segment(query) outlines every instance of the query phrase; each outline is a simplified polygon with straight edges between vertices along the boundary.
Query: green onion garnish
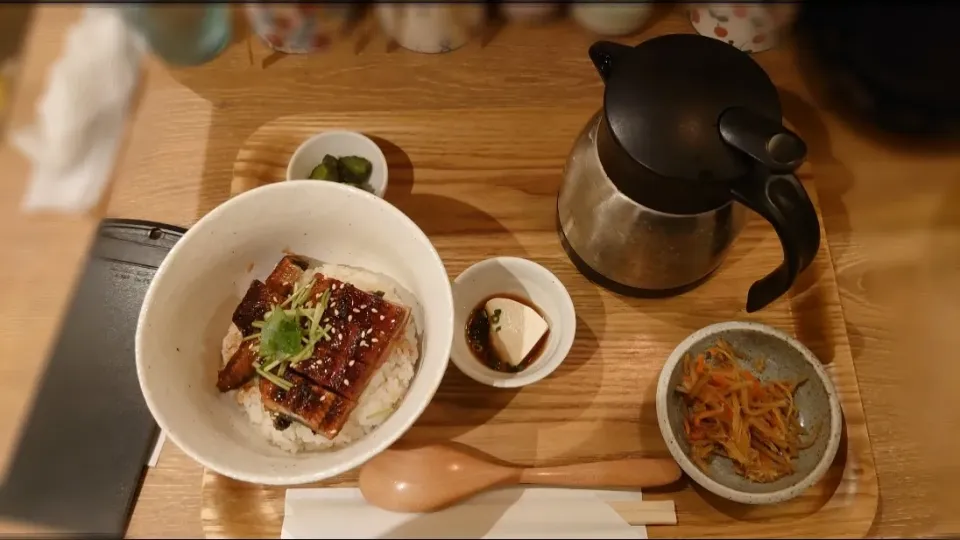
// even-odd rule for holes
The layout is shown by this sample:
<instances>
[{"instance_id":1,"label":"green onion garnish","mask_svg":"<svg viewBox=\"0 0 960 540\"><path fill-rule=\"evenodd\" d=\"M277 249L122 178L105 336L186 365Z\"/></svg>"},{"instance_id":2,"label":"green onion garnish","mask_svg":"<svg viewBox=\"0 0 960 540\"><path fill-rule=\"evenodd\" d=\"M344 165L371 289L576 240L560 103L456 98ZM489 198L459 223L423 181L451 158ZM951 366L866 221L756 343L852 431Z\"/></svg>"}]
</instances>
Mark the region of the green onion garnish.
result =
<instances>
[{"instance_id":1,"label":"green onion garnish","mask_svg":"<svg viewBox=\"0 0 960 540\"><path fill-rule=\"evenodd\" d=\"M307 343L299 353L290 358L289 364L296 365L300 362L307 359L312 355L314 348L317 342L312 340Z\"/></svg>"},{"instance_id":2,"label":"green onion garnish","mask_svg":"<svg viewBox=\"0 0 960 540\"><path fill-rule=\"evenodd\" d=\"M298 284L294 284L294 288L291 294L278 306L282 309L292 302L293 299L298 295L300 290Z\"/></svg>"},{"instance_id":3,"label":"green onion garnish","mask_svg":"<svg viewBox=\"0 0 960 540\"><path fill-rule=\"evenodd\" d=\"M322 295L320 300L314 311L311 321L311 325L309 333L310 337L315 339L321 317L322 317L328 305L330 297L330 289L328 288Z\"/></svg>"},{"instance_id":4,"label":"green onion garnish","mask_svg":"<svg viewBox=\"0 0 960 540\"><path fill-rule=\"evenodd\" d=\"M260 338L260 331L256 333L252 334L243 338L242 341L243 342L251 340Z\"/></svg>"},{"instance_id":5,"label":"green onion garnish","mask_svg":"<svg viewBox=\"0 0 960 540\"><path fill-rule=\"evenodd\" d=\"M254 364L257 374L284 389L292 388L292 384L281 377L287 368L311 357L317 344L321 340L331 341L332 326L328 324L321 327L320 321L329 304L331 289L325 290L314 307L310 295L316 282L316 275L304 287L294 285L293 293L281 304L274 307L263 319L253 323L254 327L262 330L256 334L243 339L260 338L254 346L257 350L260 360ZM300 336L295 342L293 336ZM272 373L275 368L279 375ZM307 320L306 325L300 317Z\"/></svg>"},{"instance_id":6,"label":"green onion garnish","mask_svg":"<svg viewBox=\"0 0 960 540\"><path fill-rule=\"evenodd\" d=\"M262 367L262 370L265 371L270 372L276 367L281 364L281 359L277 358L275 358Z\"/></svg>"},{"instance_id":7,"label":"green onion garnish","mask_svg":"<svg viewBox=\"0 0 960 540\"><path fill-rule=\"evenodd\" d=\"M258 374L262 377L266 379L275 385L287 391L288 391L292 388L293 384L286 380L266 371L262 369L257 365L255 368Z\"/></svg>"},{"instance_id":8,"label":"green onion garnish","mask_svg":"<svg viewBox=\"0 0 960 540\"><path fill-rule=\"evenodd\" d=\"M326 341L331 341L332 337L329 332L332 330L332 325L328 324L323 327L318 329L316 338L316 342L322 339Z\"/></svg>"},{"instance_id":9,"label":"green onion garnish","mask_svg":"<svg viewBox=\"0 0 960 540\"><path fill-rule=\"evenodd\" d=\"M302 288L297 291L290 297L291 303L290 302L291 308L295 309L299 308L309 295L316 281L316 276L314 275L308 283Z\"/></svg>"}]
</instances>

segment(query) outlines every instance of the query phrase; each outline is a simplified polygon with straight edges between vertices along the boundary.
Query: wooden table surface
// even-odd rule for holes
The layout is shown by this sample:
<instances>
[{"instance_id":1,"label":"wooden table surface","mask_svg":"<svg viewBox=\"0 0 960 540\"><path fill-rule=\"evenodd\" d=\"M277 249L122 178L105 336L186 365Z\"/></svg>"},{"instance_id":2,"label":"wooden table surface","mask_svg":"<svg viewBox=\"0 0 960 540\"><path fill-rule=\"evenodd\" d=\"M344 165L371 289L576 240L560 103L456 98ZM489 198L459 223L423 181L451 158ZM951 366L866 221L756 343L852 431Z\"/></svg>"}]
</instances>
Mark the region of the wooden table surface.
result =
<instances>
[{"instance_id":1,"label":"wooden table surface","mask_svg":"<svg viewBox=\"0 0 960 540\"><path fill-rule=\"evenodd\" d=\"M276 57L242 30L222 56L199 68L171 69L149 60L137 107L109 197L95 212L77 217L20 214L18 206L29 174L29 164L4 139L0 152L5 179L0 185L0 243L6 252L0 266L0 382L0 468L6 465L88 245L99 219L104 216L148 219L188 226L227 198L237 149L258 127L278 117L306 112L449 109L534 107L599 108L603 88L585 53L594 37L565 21L542 28L505 27L495 34L447 55L422 55L388 48L373 25L362 26L321 55ZM880 481L881 501L872 536L960 535L960 516L944 510L960 508L956 487L960 474L956 453L960 436L959 368L949 352L957 350L960 303L960 145L903 141L851 123L827 104L817 89L816 78L789 46L755 56L781 90L785 116L808 142L830 250L833 257ZM130 537L200 536L200 467L168 443L157 468L149 471L132 517ZM39 7L27 43L9 125L14 128L29 124L49 66L59 53L67 27L78 18L77 7ZM650 28L623 41L633 43L657 34L691 31L681 13L662 8ZM28 525L3 522L0 533L28 530Z\"/></svg>"}]
</instances>

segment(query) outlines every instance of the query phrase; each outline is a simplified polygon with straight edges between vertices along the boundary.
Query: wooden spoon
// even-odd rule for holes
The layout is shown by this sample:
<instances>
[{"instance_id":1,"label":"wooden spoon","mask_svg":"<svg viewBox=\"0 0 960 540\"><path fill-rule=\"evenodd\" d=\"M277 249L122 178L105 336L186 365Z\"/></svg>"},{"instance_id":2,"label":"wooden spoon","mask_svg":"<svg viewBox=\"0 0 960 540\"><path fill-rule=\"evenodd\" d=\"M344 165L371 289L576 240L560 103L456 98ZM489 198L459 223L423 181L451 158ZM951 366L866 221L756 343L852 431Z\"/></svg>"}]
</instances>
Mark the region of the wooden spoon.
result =
<instances>
[{"instance_id":1,"label":"wooden spoon","mask_svg":"<svg viewBox=\"0 0 960 540\"><path fill-rule=\"evenodd\" d=\"M411 446L399 443L376 456L362 467L359 478L360 491L368 502L383 509L399 512L429 512L439 510L492 487L500 487L518 484L540 484L587 488L619 487L624 488L647 488L669 484L681 478L681 470L673 459L642 458L605 461L554 467L528 468L500 465L475 455L470 449L449 444L421 446Z\"/></svg>"}]
</instances>

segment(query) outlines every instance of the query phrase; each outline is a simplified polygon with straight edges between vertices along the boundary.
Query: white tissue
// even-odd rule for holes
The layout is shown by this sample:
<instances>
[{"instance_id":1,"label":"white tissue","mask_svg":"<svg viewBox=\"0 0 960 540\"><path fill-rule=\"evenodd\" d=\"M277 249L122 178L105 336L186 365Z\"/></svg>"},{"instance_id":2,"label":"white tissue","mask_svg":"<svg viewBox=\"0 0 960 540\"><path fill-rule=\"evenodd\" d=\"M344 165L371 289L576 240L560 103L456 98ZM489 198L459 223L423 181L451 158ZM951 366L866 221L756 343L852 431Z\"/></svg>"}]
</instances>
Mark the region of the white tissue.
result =
<instances>
[{"instance_id":1,"label":"white tissue","mask_svg":"<svg viewBox=\"0 0 960 540\"><path fill-rule=\"evenodd\" d=\"M159 461L160 456L166 439L165 432L161 431L159 434L147 463L148 467L152 468L156 467Z\"/></svg>"},{"instance_id":2,"label":"white tissue","mask_svg":"<svg viewBox=\"0 0 960 540\"><path fill-rule=\"evenodd\" d=\"M545 488L511 488L484 493L447 509L429 514L402 514L385 511L367 504L357 488L287 489L281 539L315 538L625 538L647 538L645 527L628 525L605 501L641 500L641 493L635 492Z\"/></svg>"},{"instance_id":3,"label":"white tissue","mask_svg":"<svg viewBox=\"0 0 960 540\"><path fill-rule=\"evenodd\" d=\"M38 103L36 123L12 135L13 143L32 161L32 176L22 203L24 209L30 211L43 209L64 212L84 212L98 203L111 175L123 133L130 100L140 74L140 61L145 48L141 38L128 29L117 9L109 7L88 7L80 20L69 30L61 57L51 67L46 91Z\"/></svg>"}]
</instances>

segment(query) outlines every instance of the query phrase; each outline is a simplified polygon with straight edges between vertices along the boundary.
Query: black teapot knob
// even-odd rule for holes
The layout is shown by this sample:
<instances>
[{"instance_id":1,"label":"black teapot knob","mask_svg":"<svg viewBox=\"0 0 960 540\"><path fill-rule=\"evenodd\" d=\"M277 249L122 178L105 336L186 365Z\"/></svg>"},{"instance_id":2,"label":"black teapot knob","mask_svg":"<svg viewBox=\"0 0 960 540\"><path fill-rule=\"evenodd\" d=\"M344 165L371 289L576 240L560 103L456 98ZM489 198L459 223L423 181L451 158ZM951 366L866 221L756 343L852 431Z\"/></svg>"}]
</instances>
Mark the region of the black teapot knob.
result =
<instances>
[{"instance_id":1,"label":"black teapot knob","mask_svg":"<svg viewBox=\"0 0 960 540\"><path fill-rule=\"evenodd\" d=\"M615 66L620 58L633 49L633 47L609 41L600 41L593 44L589 49L588 53L602 79L606 82L612 73Z\"/></svg>"}]
</instances>

